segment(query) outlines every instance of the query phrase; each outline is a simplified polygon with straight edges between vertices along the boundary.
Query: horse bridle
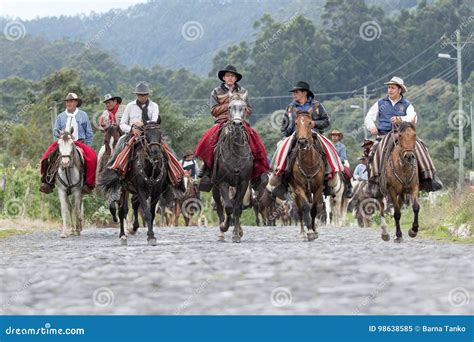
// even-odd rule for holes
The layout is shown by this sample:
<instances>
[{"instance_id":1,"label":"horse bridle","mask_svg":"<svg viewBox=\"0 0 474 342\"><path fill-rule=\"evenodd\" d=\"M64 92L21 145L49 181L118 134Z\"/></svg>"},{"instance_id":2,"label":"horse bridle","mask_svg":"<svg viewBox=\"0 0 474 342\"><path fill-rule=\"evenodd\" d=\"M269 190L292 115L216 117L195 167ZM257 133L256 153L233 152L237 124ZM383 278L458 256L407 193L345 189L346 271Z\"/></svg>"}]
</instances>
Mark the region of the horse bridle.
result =
<instances>
[{"instance_id":1,"label":"horse bridle","mask_svg":"<svg viewBox=\"0 0 474 342\"><path fill-rule=\"evenodd\" d=\"M142 176L149 186L153 186L161 180L163 176L165 165L165 161L163 147L162 143L158 142L151 142L151 143L146 140L146 137L142 135L138 139L141 144L143 150L145 155L146 161L152 165L152 171L149 177L144 171L144 165L140 162L140 158L137 158L137 163L139 167L138 170ZM149 152L151 147L158 146L160 150L160 159L154 159L151 157ZM157 169L157 165L160 160L161 162L161 167L158 174L156 178L153 176Z\"/></svg>"},{"instance_id":2,"label":"horse bridle","mask_svg":"<svg viewBox=\"0 0 474 342\"><path fill-rule=\"evenodd\" d=\"M66 194L69 195L72 193L72 189L77 186L81 185L81 176L77 183L72 184L71 177L71 170L74 164L74 155L78 155L79 153L74 143L73 142L73 146L72 153L70 154L65 155L61 154L60 155L57 161L58 162L61 169L65 172L67 184L58 174L58 179L61 184L66 188ZM62 161L63 158L69 158L70 162L68 166L64 168ZM82 161L80 157L79 159L81 162L81 170L78 171L82 173ZM61 136L60 139L64 139ZM67 134L69 133L65 133L63 134Z\"/></svg>"},{"instance_id":3,"label":"horse bridle","mask_svg":"<svg viewBox=\"0 0 474 342\"><path fill-rule=\"evenodd\" d=\"M397 173L393 164L392 158L388 158L389 164L396 179L405 187L409 185L412 181L415 175L417 161L415 157L408 165L404 160L403 156L407 153L411 153L415 155L416 146L415 144L415 149L403 149L400 144L399 135L399 125L394 124L395 129L394 130L392 139L395 146L399 146L401 150L398 154L400 166L403 167L410 166L412 170L410 176L403 180Z\"/></svg>"}]
</instances>

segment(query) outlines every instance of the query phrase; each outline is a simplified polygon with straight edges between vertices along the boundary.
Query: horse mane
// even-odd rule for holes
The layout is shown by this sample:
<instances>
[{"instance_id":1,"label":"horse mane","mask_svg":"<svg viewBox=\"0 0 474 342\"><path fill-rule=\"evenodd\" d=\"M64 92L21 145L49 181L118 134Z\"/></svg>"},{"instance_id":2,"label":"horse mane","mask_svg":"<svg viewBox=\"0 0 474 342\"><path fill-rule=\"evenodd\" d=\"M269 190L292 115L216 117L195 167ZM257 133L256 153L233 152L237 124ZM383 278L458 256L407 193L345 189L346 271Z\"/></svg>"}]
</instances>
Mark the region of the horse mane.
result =
<instances>
[{"instance_id":1,"label":"horse mane","mask_svg":"<svg viewBox=\"0 0 474 342\"><path fill-rule=\"evenodd\" d=\"M408 128L411 128L416 131L416 129L414 125L410 122L402 122L399 126L399 132L402 133Z\"/></svg>"}]
</instances>

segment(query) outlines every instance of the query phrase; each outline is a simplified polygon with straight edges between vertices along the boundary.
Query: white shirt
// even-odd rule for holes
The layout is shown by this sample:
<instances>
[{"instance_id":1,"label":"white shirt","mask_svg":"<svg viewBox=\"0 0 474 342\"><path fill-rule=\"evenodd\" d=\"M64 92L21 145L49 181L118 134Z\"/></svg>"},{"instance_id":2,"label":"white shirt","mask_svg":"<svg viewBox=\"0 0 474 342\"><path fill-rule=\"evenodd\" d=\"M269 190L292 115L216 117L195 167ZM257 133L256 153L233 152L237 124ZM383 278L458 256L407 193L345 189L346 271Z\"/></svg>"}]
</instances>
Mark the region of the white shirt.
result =
<instances>
[{"instance_id":1,"label":"white shirt","mask_svg":"<svg viewBox=\"0 0 474 342\"><path fill-rule=\"evenodd\" d=\"M375 120L376 121L377 120L379 111L378 100L369 110L365 118L365 124L368 130L372 128L376 128ZM407 107L406 111L406 115L405 116L401 116L402 121L411 122L415 123L416 124L417 119L417 115L412 104L411 104ZM395 101L389 98L389 99L393 107L399 100L399 99Z\"/></svg>"},{"instance_id":2,"label":"white shirt","mask_svg":"<svg viewBox=\"0 0 474 342\"><path fill-rule=\"evenodd\" d=\"M132 125L138 122L142 122L142 109L137 105L136 100L127 104L124 111L120 122L120 126L121 130L125 133L129 133ZM148 116L150 119L150 121L157 121L159 116L159 109L158 104L150 100L149 99L148 110Z\"/></svg>"}]
</instances>

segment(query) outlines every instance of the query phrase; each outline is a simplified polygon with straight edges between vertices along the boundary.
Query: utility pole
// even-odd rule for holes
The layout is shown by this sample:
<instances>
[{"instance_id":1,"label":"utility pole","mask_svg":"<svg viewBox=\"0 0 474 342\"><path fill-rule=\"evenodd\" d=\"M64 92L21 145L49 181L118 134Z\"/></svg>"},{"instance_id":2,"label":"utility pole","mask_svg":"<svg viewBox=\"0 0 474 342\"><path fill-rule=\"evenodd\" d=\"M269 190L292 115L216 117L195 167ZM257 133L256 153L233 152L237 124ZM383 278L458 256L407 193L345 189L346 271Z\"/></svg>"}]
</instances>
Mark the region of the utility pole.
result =
<instances>
[{"instance_id":1,"label":"utility pole","mask_svg":"<svg viewBox=\"0 0 474 342\"><path fill-rule=\"evenodd\" d=\"M364 86L363 89L363 95L356 95L359 97L363 99L363 124L364 138L367 139L367 130L365 127L365 116L367 113L367 109L368 99L374 94L368 94L367 90L367 86Z\"/></svg>"},{"instance_id":2,"label":"utility pole","mask_svg":"<svg viewBox=\"0 0 474 342\"><path fill-rule=\"evenodd\" d=\"M450 43L456 50L457 54L456 58L452 58L449 54L442 53L438 54L438 57L447 59L456 60L457 66L458 88L458 155L459 159L458 170L458 193L462 192L464 181L464 164L465 151L463 137L463 132L465 121L469 121L463 110L462 76L462 50L467 43L472 43L471 39L472 35L462 45L461 42L460 28L456 32L456 43Z\"/></svg>"},{"instance_id":3,"label":"utility pole","mask_svg":"<svg viewBox=\"0 0 474 342\"><path fill-rule=\"evenodd\" d=\"M474 172L474 122L473 107L473 103L471 100L470 105L470 116L471 134L471 167L473 170Z\"/></svg>"},{"instance_id":4,"label":"utility pole","mask_svg":"<svg viewBox=\"0 0 474 342\"><path fill-rule=\"evenodd\" d=\"M458 88L458 116L459 142L458 140L459 148L459 181L458 190L460 194L463 188L464 180L464 165L463 163L464 159L463 132L464 126L463 115L463 106L462 83L462 62L461 58L462 54L461 51L462 51L460 34L460 30L457 30L456 35L457 64Z\"/></svg>"}]
</instances>

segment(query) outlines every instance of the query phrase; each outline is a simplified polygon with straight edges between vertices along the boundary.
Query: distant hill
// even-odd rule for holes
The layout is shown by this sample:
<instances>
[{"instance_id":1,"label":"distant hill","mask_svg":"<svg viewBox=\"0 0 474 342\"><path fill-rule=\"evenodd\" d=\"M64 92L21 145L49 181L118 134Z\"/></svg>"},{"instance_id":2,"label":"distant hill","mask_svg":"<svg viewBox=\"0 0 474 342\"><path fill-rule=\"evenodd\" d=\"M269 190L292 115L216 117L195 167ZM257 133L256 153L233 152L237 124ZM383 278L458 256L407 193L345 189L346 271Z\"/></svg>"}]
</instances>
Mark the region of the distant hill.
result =
<instances>
[{"instance_id":1,"label":"distant hill","mask_svg":"<svg viewBox=\"0 0 474 342\"><path fill-rule=\"evenodd\" d=\"M276 20L285 21L297 14L301 14L311 19L315 24L321 25L321 14L326 0L175 0L158 0L133 6L125 10L112 10L104 14L95 14L70 17L63 16L36 19L24 22L26 37L31 36L43 37L48 40L58 40L66 38L83 42L86 47L97 47L109 53L119 62L129 66L138 65L147 67L158 64L164 68L177 69L184 67L200 75L207 75L211 69L213 57L218 51L241 41L254 41L256 32L252 24L268 12ZM367 0L367 4L381 6L386 14L416 6L417 0L404 0L395 2L388 0L379 1ZM11 18L0 18L0 27L4 28Z\"/></svg>"}]
</instances>

